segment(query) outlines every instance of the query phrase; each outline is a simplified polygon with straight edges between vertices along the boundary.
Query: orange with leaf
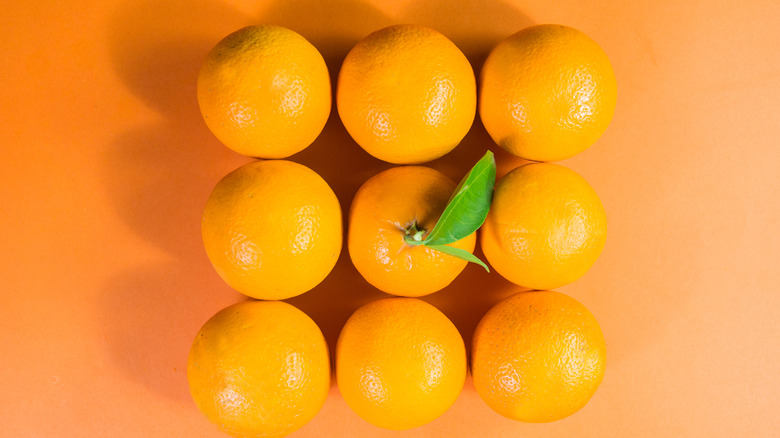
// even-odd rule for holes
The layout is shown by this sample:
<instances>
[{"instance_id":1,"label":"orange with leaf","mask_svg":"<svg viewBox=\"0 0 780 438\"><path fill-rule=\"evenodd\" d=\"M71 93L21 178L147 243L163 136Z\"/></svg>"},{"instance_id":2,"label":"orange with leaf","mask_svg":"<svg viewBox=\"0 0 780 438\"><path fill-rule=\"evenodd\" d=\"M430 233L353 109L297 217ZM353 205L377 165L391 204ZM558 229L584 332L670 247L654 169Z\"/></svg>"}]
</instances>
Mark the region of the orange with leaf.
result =
<instances>
[{"instance_id":1,"label":"orange with leaf","mask_svg":"<svg viewBox=\"0 0 780 438\"><path fill-rule=\"evenodd\" d=\"M485 265L471 254L475 246L476 238L475 232L483 223L488 211L495 178L495 163L492 153L488 152L466 176L458 186L442 173L430 168L419 166L409 166L392 168L377 174L362 185L353 199L349 215L348 248L351 259L358 272L372 285L385 292L397 295L414 297L433 293L449 285L470 261Z\"/></svg>"}]
</instances>

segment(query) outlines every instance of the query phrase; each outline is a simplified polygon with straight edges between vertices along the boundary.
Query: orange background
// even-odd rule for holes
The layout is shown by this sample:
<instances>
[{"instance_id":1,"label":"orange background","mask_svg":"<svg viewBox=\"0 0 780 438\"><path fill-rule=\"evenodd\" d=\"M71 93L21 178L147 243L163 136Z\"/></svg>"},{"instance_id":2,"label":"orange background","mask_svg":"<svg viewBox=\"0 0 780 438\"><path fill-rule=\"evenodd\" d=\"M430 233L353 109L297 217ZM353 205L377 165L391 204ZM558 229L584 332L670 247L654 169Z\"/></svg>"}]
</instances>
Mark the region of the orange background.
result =
<instances>
[{"instance_id":1,"label":"orange background","mask_svg":"<svg viewBox=\"0 0 780 438\"><path fill-rule=\"evenodd\" d=\"M780 322L779 144L780 102L780 2L760 1L555 2L515 1L216 1L114 0L90 3L67 1L10 2L0 15L0 89L2 164L0 339L0 435L11 437L223 437L197 410L188 393L186 361L190 343L201 324L220 309L243 298L220 281L207 260L200 239L200 213L211 188L225 174L249 160L223 147L204 126L197 107L194 84L201 59L218 40L235 29L254 23L275 23L299 31L322 51L334 77L348 48L369 32L394 23L415 22L436 28L454 40L478 69L493 44L529 24L551 22L578 27L600 43L612 60L620 88L616 116L603 138L589 150L562 163L583 175L601 196L609 218L609 235L602 257L580 281L560 289L584 303L601 323L608 344L608 367L602 386L588 405L573 416L552 424L534 425L512 422L491 411L477 396L469 379L458 402L438 420L415 430L396 433L375 428L350 412L334 385L324 408L296 437L425 436L553 437L770 436L780 435ZM388 165L368 156L352 142L334 112L320 138L309 148L291 158L315 169L332 185L346 210L359 184ZM362 281L344 254L324 284L290 302L314 317L332 348L343 323L357 306L383 296ZM468 344L477 321L490 306L517 288L472 264L449 288L425 298L453 319ZM478 121L456 151L430 164L457 180L487 148L496 149ZM501 175L520 163L497 151Z\"/></svg>"}]
</instances>

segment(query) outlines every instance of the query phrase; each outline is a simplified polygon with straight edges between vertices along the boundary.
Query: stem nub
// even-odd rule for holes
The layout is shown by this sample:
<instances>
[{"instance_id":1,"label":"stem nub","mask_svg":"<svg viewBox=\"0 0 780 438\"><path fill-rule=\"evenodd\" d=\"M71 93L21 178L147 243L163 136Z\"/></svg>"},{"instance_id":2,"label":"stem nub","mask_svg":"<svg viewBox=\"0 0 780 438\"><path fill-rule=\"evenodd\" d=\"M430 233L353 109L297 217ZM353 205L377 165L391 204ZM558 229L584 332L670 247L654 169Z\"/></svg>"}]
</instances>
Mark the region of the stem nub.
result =
<instances>
[{"instance_id":1,"label":"stem nub","mask_svg":"<svg viewBox=\"0 0 780 438\"><path fill-rule=\"evenodd\" d=\"M427 232L427 230L419 226L419 225L415 220L404 230L405 232L404 240L407 244L414 245L421 245L424 240L424 237Z\"/></svg>"}]
</instances>

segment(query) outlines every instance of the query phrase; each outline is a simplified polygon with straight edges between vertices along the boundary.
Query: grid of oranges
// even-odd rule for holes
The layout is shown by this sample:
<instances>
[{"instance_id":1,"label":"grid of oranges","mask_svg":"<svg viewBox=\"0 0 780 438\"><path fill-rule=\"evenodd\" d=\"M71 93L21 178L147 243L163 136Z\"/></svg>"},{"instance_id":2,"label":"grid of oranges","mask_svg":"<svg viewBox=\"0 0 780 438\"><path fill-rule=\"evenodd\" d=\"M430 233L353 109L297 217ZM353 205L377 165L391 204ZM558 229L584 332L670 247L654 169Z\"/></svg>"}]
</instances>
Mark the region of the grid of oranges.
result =
<instances>
[{"instance_id":1,"label":"grid of oranges","mask_svg":"<svg viewBox=\"0 0 780 438\"><path fill-rule=\"evenodd\" d=\"M306 424L324 405L331 379L330 352L320 329L305 313L282 301L309 291L330 274L343 248L342 221L347 218L346 246L356 270L373 286L397 297L378 300L357 309L342 328L335 353L337 386L348 405L362 418L378 427L400 430L421 426L442 415L457 399L470 368L477 394L497 413L522 422L550 422L573 414L587 403L603 379L606 357L604 338L594 316L574 298L550 290L575 281L587 272L601 253L606 237L606 215L596 192L578 173L554 163L583 151L596 142L612 120L616 101L615 77L607 57L598 44L578 30L562 25L537 25L519 31L497 45L485 61L478 81L468 60L453 42L437 31L420 25L397 25L378 30L357 43L343 61L335 87L338 116L355 143L375 158L398 165L373 176L360 187L346 215L327 182L313 170L286 158L310 146L326 125L332 104L330 79L325 61L313 45L292 30L276 26L249 26L222 39L207 56L198 78L197 97L205 123L220 141L238 153L258 158L226 175L215 187L205 206L202 225L204 247L213 267L229 286L254 299L218 311L196 335L187 366L191 393L199 409L222 430L235 436L285 436ZM481 320L474 333L470 362L461 336L454 324L437 308L416 298L446 288L464 269L478 243L498 276L535 291L518 293L495 305ZM420 165L453 151L468 132L477 114L498 147L532 162L514 169L484 193L470 192L471 178L458 184L436 170ZM485 205L479 236L473 229L460 234L441 230L445 221L454 230L480 202ZM425 244L434 233L438 244Z\"/></svg>"}]
</instances>

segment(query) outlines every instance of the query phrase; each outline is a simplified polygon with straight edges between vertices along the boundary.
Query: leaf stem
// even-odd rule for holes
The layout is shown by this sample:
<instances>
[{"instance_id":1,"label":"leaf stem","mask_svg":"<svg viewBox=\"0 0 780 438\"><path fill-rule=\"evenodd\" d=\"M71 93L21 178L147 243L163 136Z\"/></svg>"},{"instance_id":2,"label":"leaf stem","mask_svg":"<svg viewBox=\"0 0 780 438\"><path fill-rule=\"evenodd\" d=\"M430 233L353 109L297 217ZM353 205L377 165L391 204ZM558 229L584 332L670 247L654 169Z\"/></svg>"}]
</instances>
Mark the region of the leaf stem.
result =
<instances>
[{"instance_id":1,"label":"leaf stem","mask_svg":"<svg viewBox=\"0 0 780 438\"><path fill-rule=\"evenodd\" d=\"M424 246L449 255L480 265L489 272L487 265L469 252L458 248L446 246L473 233L482 226L488 214L492 199L496 175L496 168L495 157L491 151L487 151L483 157L475 164L463 178L453 193L437 222L429 233L420 227L415 220L405 229L404 240L406 244L416 246Z\"/></svg>"}]
</instances>

